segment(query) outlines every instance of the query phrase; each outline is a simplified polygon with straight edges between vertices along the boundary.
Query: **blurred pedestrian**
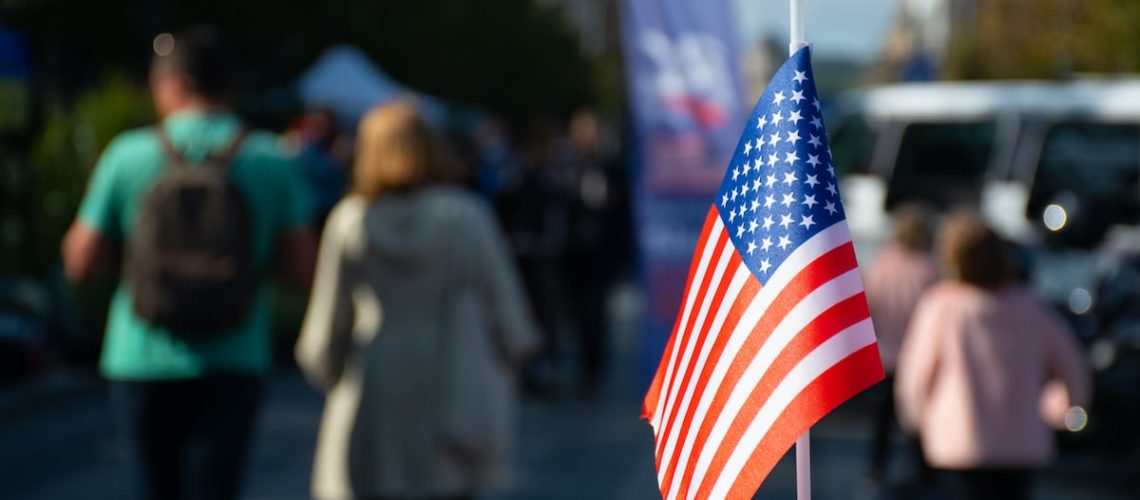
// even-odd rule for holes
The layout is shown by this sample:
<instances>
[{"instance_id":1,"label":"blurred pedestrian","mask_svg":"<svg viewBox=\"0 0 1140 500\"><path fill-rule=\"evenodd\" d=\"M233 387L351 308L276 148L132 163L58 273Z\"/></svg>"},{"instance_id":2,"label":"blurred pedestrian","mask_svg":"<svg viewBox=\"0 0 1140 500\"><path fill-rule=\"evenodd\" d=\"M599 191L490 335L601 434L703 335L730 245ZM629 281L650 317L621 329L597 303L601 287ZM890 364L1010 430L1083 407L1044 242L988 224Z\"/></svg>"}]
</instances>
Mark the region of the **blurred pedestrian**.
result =
<instances>
[{"instance_id":1,"label":"blurred pedestrian","mask_svg":"<svg viewBox=\"0 0 1140 500\"><path fill-rule=\"evenodd\" d=\"M475 168L473 184L476 188L492 206L496 204L509 178L517 172L515 155L505 126L499 119L492 117L484 120L479 124L475 132L474 142L475 150Z\"/></svg>"},{"instance_id":2,"label":"blurred pedestrian","mask_svg":"<svg viewBox=\"0 0 1140 500\"><path fill-rule=\"evenodd\" d=\"M296 150L296 155L304 167L306 179L313 194L316 212L315 225L319 234L331 209L344 196L347 180L347 166L350 162L351 144L337 124L336 116L330 108L318 107L306 112L296 123L288 135Z\"/></svg>"},{"instance_id":3,"label":"blurred pedestrian","mask_svg":"<svg viewBox=\"0 0 1140 500\"><path fill-rule=\"evenodd\" d=\"M606 300L610 289L626 261L626 254L631 248L626 193L621 168L602 144L603 132L601 119L591 110L583 109L573 114L569 126L569 153L563 173L567 205L567 232L564 271L568 293L578 336L580 381L587 394L596 394L602 382L608 356L608 327L606 313Z\"/></svg>"},{"instance_id":4,"label":"blurred pedestrian","mask_svg":"<svg viewBox=\"0 0 1140 500\"><path fill-rule=\"evenodd\" d=\"M512 251L521 273L525 288L544 335L539 353L533 358L524 371L524 385L529 392L544 396L552 395L557 385L561 352L558 334L564 321L563 308L564 302L562 266L566 248L568 201L556 159L562 138L558 125L551 118L537 119L529 128L522 152L521 167L509 172L500 192L497 208Z\"/></svg>"},{"instance_id":5,"label":"blurred pedestrian","mask_svg":"<svg viewBox=\"0 0 1140 500\"><path fill-rule=\"evenodd\" d=\"M139 474L144 499L224 499L237 498L265 375L271 366L270 302L265 279L274 274L286 284L307 289L315 256L315 241L310 230L310 201L295 167L279 150L275 135L249 131L229 109L230 50L218 32L200 28L174 36L156 37L151 82L155 108L163 119L157 126L123 133L111 143L98 161L76 220L65 237L62 250L66 275L76 283L115 266L110 257L120 250L125 252L123 277L112 300L99 369L111 382L112 395Z\"/></svg>"},{"instance_id":6,"label":"blurred pedestrian","mask_svg":"<svg viewBox=\"0 0 1140 500\"><path fill-rule=\"evenodd\" d=\"M916 305L923 292L938 281L938 271L930 252L933 237L929 222L930 215L923 207L916 205L905 205L897 208L894 214L895 227L893 240L878 252L868 268L865 284L866 296L875 328L886 377L885 383L878 386L883 391L880 407L875 419L871 461L871 478L878 486L885 483L893 428L897 425L894 391L894 380L899 350ZM928 479L915 436L908 438L909 447L915 452L920 482Z\"/></svg>"},{"instance_id":7,"label":"blurred pedestrian","mask_svg":"<svg viewBox=\"0 0 1140 500\"><path fill-rule=\"evenodd\" d=\"M411 103L399 102L369 111L359 127L354 192L333 210L322 240L316 280L295 356L307 376L328 392L320 433L313 478L313 495L318 498L469 498L475 491L494 486L507 475L512 422L513 373L536 343L536 333L509 250L490 210L475 194L444 184L449 174L440 144Z\"/></svg>"},{"instance_id":8,"label":"blurred pedestrian","mask_svg":"<svg viewBox=\"0 0 1140 500\"><path fill-rule=\"evenodd\" d=\"M1034 471L1050 463L1056 451L1049 425L1062 426L1068 405L1086 406L1090 393L1090 377L1074 335L1053 311L1016 281L1016 270L1010 248L975 214L952 215L940 234L939 252L947 278L927 292L919 302L900 352L896 383L900 415L904 423L918 429L926 460L949 477L956 499L1029 499ZM1044 388L1063 387L1068 400L1057 404L1057 393Z\"/></svg>"}]
</instances>

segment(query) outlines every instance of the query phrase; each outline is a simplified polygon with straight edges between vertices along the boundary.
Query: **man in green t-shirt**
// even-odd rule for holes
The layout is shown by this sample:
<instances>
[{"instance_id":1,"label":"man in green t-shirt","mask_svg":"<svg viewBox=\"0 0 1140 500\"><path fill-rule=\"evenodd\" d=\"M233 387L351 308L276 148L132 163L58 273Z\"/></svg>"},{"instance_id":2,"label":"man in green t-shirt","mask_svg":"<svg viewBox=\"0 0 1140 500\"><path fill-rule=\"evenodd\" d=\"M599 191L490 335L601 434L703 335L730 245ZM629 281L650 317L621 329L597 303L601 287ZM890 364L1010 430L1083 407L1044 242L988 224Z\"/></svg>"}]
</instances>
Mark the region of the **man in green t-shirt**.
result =
<instances>
[{"instance_id":1,"label":"man in green t-shirt","mask_svg":"<svg viewBox=\"0 0 1140 500\"><path fill-rule=\"evenodd\" d=\"M264 281L272 275L284 284L306 290L311 280L316 241L310 232L312 207L298 167L279 152L275 135L259 132L247 133L228 166L228 177L248 208L250 260L262 282L243 322L208 336L194 337L150 323L136 312L130 280L121 281L112 300L100 364L101 373L112 382L112 395L139 468L145 498L182 498L192 491L203 498L236 498L264 379L271 365L270 298ZM157 127L124 132L108 146L97 163L77 218L63 241L64 270L69 279L78 283L115 266L109 260L135 236L145 198L170 164L159 138L160 131L168 138L174 152L193 168L234 141L243 125L228 109L229 51L215 31L197 30L174 37L163 35L156 39L151 81L154 104L163 121Z\"/></svg>"}]
</instances>

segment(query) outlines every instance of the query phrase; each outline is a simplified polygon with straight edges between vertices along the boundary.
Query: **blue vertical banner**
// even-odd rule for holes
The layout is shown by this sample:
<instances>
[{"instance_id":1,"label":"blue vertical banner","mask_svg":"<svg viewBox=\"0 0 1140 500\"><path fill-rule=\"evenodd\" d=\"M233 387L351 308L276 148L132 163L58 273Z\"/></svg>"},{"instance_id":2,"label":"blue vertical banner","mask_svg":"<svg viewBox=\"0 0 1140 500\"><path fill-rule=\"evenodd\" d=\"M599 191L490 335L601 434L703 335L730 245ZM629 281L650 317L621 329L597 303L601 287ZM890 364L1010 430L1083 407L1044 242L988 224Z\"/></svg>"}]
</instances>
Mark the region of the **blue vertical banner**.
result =
<instances>
[{"instance_id":1,"label":"blue vertical banner","mask_svg":"<svg viewBox=\"0 0 1140 500\"><path fill-rule=\"evenodd\" d=\"M733 20L727 0L622 0L622 29L627 88L633 128L634 207L643 283L648 304L641 346L640 381L647 387L670 335L683 292L691 258L712 196L716 193L746 117Z\"/></svg>"},{"instance_id":2,"label":"blue vertical banner","mask_svg":"<svg viewBox=\"0 0 1140 500\"><path fill-rule=\"evenodd\" d=\"M30 69L28 49L25 40L20 34L0 27L0 132L16 132L24 130L28 124L30 108L30 92L29 85Z\"/></svg>"}]
</instances>

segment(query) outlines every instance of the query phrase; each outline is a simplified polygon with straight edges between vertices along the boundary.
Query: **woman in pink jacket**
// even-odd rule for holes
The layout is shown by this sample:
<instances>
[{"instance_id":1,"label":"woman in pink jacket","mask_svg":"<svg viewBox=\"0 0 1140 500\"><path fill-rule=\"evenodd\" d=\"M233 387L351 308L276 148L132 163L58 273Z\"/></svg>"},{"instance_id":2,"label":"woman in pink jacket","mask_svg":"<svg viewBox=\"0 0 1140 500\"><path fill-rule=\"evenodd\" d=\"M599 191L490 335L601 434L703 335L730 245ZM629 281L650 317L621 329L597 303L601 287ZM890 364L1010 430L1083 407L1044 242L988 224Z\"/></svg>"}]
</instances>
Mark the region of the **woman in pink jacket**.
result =
<instances>
[{"instance_id":1,"label":"woman in pink jacket","mask_svg":"<svg viewBox=\"0 0 1140 500\"><path fill-rule=\"evenodd\" d=\"M896 394L903 423L918 430L926 460L932 467L946 471L959 498L1029 499L1033 471L1051 462L1055 454L1053 436L1048 425L1061 426L1071 405L1086 405L1090 389L1089 375L1080 349L1067 326L1029 290L1016 283L1011 249L975 214L960 214L950 217L943 230L939 250L947 278L927 292L919 302L903 344L896 377Z\"/></svg>"}]
</instances>

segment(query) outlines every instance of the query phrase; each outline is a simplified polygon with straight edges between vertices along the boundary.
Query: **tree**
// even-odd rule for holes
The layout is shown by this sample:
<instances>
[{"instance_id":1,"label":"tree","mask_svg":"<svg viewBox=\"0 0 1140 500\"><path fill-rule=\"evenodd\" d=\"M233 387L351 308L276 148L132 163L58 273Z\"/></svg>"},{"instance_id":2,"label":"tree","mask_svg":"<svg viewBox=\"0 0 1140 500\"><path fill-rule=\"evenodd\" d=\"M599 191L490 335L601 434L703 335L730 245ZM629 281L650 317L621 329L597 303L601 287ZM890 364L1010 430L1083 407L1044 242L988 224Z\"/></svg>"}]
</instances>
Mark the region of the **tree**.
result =
<instances>
[{"instance_id":1,"label":"tree","mask_svg":"<svg viewBox=\"0 0 1140 500\"><path fill-rule=\"evenodd\" d=\"M1140 3L1127 0L990 0L979 3L976 18L953 27L947 66L948 77L959 79L1064 78L1076 73L1116 73L1140 71L1140 32L1134 28L1140 24Z\"/></svg>"},{"instance_id":2,"label":"tree","mask_svg":"<svg viewBox=\"0 0 1140 500\"><path fill-rule=\"evenodd\" d=\"M38 83L67 100L116 71L143 79L150 54L150 41L155 34L197 24L213 24L228 32L237 41L244 70L240 81L244 95L256 99L289 83L326 48L337 43L353 43L364 49L380 67L407 86L452 101L473 104L511 118L524 119L535 113L563 114L594 100L594 67L579 52L577 37L565 26L561 13L548 3L531 0L331 0L318 4L305 0L153 0L0 0L0 18L5 26L24 32L32 40L35 61L41 78Z\"/></svg>"}]
</instances>

